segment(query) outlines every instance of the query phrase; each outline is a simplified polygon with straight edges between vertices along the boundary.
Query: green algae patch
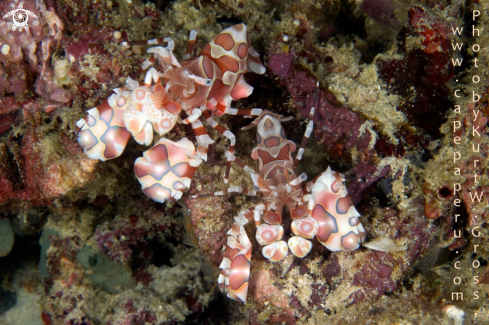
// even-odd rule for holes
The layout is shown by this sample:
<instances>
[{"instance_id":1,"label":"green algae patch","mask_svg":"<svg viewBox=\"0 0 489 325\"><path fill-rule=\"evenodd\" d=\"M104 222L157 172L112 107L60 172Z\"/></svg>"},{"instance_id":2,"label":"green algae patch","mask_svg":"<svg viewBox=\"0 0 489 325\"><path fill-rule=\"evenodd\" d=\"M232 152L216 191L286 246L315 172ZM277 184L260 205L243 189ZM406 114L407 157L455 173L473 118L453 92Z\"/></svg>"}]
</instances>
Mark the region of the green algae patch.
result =
<instances>
[{"instance_id":1,"label":"green algae patch","mask_svg":"<svg viewBox=\"0 0 489 325\"><path fill-rule=\"evenodd\" d=\"M5 218L0 220L0 257L3 257L9 254L13 247L15 236L9 219Z\"/></svg>"},{"instance_id":2,"label":"green algae patch","mask_svg":"<svg viewBox=\"0 0 489 325\"><path fill-rule=\"evenodd\" d=\"M91 281L96 286L109 293L114 293L120 290L118 289L129 289L132 285L132 272L120 264L113 261L103 253L88 245L85 245L81 251L77 254L77 260L82 266L85 271L85 277Z\"/></svg>"}]
</instances>

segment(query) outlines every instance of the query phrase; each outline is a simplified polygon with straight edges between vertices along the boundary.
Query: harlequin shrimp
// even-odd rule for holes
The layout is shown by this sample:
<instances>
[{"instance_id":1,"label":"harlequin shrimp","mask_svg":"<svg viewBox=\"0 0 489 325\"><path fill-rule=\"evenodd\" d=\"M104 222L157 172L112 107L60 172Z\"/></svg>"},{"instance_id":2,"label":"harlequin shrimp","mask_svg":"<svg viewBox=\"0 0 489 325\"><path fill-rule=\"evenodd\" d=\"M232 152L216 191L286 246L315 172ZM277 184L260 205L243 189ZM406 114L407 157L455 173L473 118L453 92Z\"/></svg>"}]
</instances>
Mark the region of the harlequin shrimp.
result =
<instances>
[{"instance_id":1,"label":"harlequin shrimp","mask_svg":"<svg viewBox=\"0 0 489 325\"><path fill-rule=\"evenodd\" d=\"M227 180L236 137L213 119L212 115L221 116L225 114L249 116L258 116L262 109L237 109L231 107L231 101L249 96L254 89L244 81L243 75L249 70L262 75L265 71L258 54L251 45L245 24L239 24L221 31L196 57L190 58L197 41L197 33L191 30L184 61L179 62L173 53L174 43L170 37L145 41L123 42L124 46L139 44L152 44L156 45L166 42L167 46L155 46L147 50L154 55L144 62L140 70L148 70L142 83L128 78L124 87L113 89L114 93L98 106L87 111L87 115L77 122L78 141L88 157L104 161L120 156L132 136L139 144L150 145L153 141L153 132L164 135L173 129L176 123L191 124L197 139L197 148L188 140L184 138L176 142L163 138L152 148L147 151L135 162L135 173L142 186L143 192L156 201L175 200L180 198L184 189L188 188L193 174L202 161L207 159L208 145L214 143L198 118L202 115L212 127L229 139L230 143L227 155L228 163L225 180ZM182 109L188 116L182 121L179 116ZM161 70L151 67L156 60Z\"/></svg>"},{"instance_id":2,"label":"harlequin shrimp","mask_svg":"<svg viewBox=\"0 0 489 325\"><path fill-rule=\"evenodd\" d=\"M315 236L320 243L332 251L351 251L357 249L365 238L365 231L359 220L360 215L354 207L346 189L344 175L334 172L329 168L312 181L304 184L307 178L305 174L298 175L297 164L302 158L305 147L313 129L314 107L310 110L308 126L297 154L294 159L292 155L296 150L296 144L287 138L281 123L292 119L266 110L262 112L251 124L243 129L257 128L256 134L257 146L253 149L251 157L258 161L258 174L235 156L233 161L249 172L256 190L249 190L236 186L213 194L218 195L234 192L262 197L262 202L253 208L241 211L235 219L235 223L228 232L227 243L224 247L224 257L220 266L221 273L218 280L219 289L235 300L246 302L250 272L250 264L252 245L244 228L249 221L254 220L256 227L256 240L262 247L262 255L272 262L279 262L290 252L300 258L306 257L312 247L311 241ZM289 210L292 221L291 227L293 235L286 243L283 239L284 230L281 224L284 207Z\"/></svg>"}]
</instances>

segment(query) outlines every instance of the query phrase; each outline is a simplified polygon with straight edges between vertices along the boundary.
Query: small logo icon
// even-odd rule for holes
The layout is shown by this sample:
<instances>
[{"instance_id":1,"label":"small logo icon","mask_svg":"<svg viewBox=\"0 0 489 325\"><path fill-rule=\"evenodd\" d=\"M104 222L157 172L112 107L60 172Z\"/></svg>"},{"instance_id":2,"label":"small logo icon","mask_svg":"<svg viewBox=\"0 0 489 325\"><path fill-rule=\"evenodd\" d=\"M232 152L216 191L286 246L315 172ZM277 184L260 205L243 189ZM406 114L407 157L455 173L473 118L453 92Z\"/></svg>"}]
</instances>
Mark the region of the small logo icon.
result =
<instances>
[{"instance_id":1,"label":"small logo icon","mask_svg":"<svg viewBox=\"0 0 489 325\"><path fill-rule=\"evenodd\" d=\"M15 9L7 13L3 18L8 18L12 16L13 21L12 30L13 31L17 30L22 31L22 29L25 29L27 32L29 28L27 24L28 22L28 16L30 16L37 19L38 17L32 12L28 10L23 9L23 5L22 2L18 5L18 9Z\"/></svg>"}]
</instances>

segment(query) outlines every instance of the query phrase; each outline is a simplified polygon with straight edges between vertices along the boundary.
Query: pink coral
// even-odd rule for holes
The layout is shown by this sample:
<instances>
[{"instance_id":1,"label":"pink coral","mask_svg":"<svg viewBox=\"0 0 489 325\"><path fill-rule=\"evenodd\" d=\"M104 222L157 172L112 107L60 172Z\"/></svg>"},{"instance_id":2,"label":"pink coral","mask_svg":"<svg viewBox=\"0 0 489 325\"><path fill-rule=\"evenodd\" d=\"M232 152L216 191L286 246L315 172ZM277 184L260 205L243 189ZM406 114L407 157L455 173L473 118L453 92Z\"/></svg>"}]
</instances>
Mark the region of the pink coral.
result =
<instances>
[{"instance_id":1,"label":"pink coral","mask_svg":"<svg viewBox=\"0 0 489 325\"><path fill-rule=\"evenodd\" d=\"M119 218L114 222L109 225L107 224L100 225L95 232L94 239L99 249L113 260L119 263L126 264L133 259L149 259L153 257L151 248L149 246L149 240L160 234L170 232L175 225L171 224L165 224L163 213L144 206L144 202L141 202L141 211L145 211L139 215L132 214L127 218ZM139 272L136 276L139 275L145 282L147 279L143 273Z\"/></svg>"},{"instance_id":2,"label":"pink coral","mask_svg":"<svg viewBox=\"0 0 489 325\"><path fill-rule=\"evenodd\" d=\"M0 94L10 93L14 93L18 96L23 96L29 89L36 75L43 75L48 65L53 49L59 44L64 26L55 13L53 8L47 9L44 3L31 0L23 2L24 8L36 14L38 18L32 18L29 22L30 27L28 31L22 30L13 31L9 28L12 23L9 23L4 20L0 21L0 43L10 45L10 52L6 55L0 53L0 59L4 63L0 70ZM18 5L19 1L15 1L8 6L8 2L4 2L0 4L0 15L2 16Z\"/></svg>"},{"instance_id":3,"label":"pink coral","mask_svg":"<svg viewBox=\"0 0 489 325\"><path fill-rule=\"evenodd\" d=\"M390 28L394 30L398 30L401 26L400 19L396 16L396 12L402 11L397 1L391 0L362 0L360 6L360 8L367 14L381 24Z\"/></svg>"},{"instance_id":4,"label":"pink coral","mask_svg":"<svg viewBox=\"0 0 489 325\"><path fill-rule=\"evenodd\" d=\"M8 157L2 157L4 162L0 176L0 202L5 202L11 200L24 200L32 204L48 204L54 199L66 193L76 186L79 186L91 179L93 169L96 163L85 157L79 152L78 156L62 159L58 154L47 157L47 153L43 150L37 133L32 129L22 138L22 146L20 150L17 146L13 146L9 149L14 158L17 165L8 167Z\"/></svg>"},{"instance_id":5,"label":"pink coral","mask_svg":"<svg viewBox=\"0 0 489 325\"><path fill-rule=\"evenodd\" d=\"M332 93L321 90L319 93L319 104L316 108L315 123L314 133L319 140L330 149L338 145L340 149L340 156L342 147L348 148L356 146L359 151L366 149L371 139L370 133L361 135L359 128L365 122L357 114L353 112L346 106L340 105ZM303 116L307 116L312 105L313 96L304 97L313 93L317 82L315 78L307 72L293 66L296 53L292 51L288 53L273 54L270 59L269 69L280 78L280 83L286 86L293 99L296 106L303 114Z\"/></svg>"},{"instance_id":6,"label":"pink coral","mask_svg":"<svg viewBox=\"0 0 489 325\"><path fill-rule=\"evenodd\" d=\"M417 4L409 9L409 25L398 35L399 52L403 54L403 59L389 59L379 58L376 62L380 77L389 84L390 91L409 99L396 108L403 112L411 123L422 131L412 135L414 146L426 147L431 140L441 138L440 127L446 120L446 111L453 106L450 89L447 84L454 76L454 68L452 63L451 32L446 18ZM407 46L409 38L419 40L420 44L416 46ZM418 91L413 95L412 91L413 87ZM413 105L417 109L412 109ZM404 145L401 141L400 146Z\"/></svg>"},{"instance_id":7,"label":"pink coral","mask_svg":"<svg viewBox=\"0 0 489 325\"><path fill-rule=\"evenodd\" d=\"M277 287L276 281L274 281L276 275L270 274L270 270L264 269L259 270L251 279L250 282L251 291L255 298L258 303L265 305L268 303L272 303L275 307L283 309L287 309L289 302L289 297ZM288 312L290 313L290 309Z\"/></svg>"},{"instance_id":8,"label":"pink coral","mask_svg":"<svg viewBox=\"0 0 489 325\"><path fill-rule=\"evenodd\" d=\"M347 187L351 198L353 203L356 204L360 202L362 198L361 195L362 192L369 187L374 183L382 178L388 174L391 170L389 166L384 166L379 172L377 166L371 163L367 162L358 162L355 166L351 173L352 176L356 178L356 180L349 183Z\"/></svg>"}]
</instances>

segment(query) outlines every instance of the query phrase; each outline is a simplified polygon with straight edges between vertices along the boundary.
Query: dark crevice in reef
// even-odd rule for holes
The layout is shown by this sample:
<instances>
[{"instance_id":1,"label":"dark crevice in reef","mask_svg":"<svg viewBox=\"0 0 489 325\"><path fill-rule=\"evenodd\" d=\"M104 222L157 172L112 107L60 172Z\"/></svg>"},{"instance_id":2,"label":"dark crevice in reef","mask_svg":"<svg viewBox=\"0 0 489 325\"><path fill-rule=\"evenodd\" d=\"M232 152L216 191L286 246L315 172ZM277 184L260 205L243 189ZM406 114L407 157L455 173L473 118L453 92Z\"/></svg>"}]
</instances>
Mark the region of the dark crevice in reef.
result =
<instances>
[{"instance_id":1,"label":"dark crevice in reef","mask_svg":"<svg viewBox=\"0 0 489 325\"><path fill-rule=\"evenodd\" d=\"M11 252L7 256L0 258L0 263L2 266L0 269L0 275L1 277L5 276L5 272L9 272L19 267L26 262L37 262L40 255L40 247L38 241L40 236L37 234L33 234L35 235L15 236L15 242Z\"/></svg>"},{"instance_id":2,"label":"dark crevice in reef","mask_svg":"<svg viewBox=\"0 0 489 325\"><path fill-rule=\"evenodd\" d=\"M254 86L253 92L249 97L241 99L237 102L233 102L232 106L239 108L260 108L264 110L272 110L277 113L282 114L286 116L290 116L290 112L288 112L286 104L283 99L289 97L288 92L281 87L276 86L276 82L267 70L264 75L247 74L244 78L247 83ZM250 131L241 131L241 128L250 124L255 118L244 118L241 116L228 116L228 124L231 128L231 131L237 135L244 132L254 136L256 132ZM288 122L283 124L286 128L291 123ZM286 129L286 133L289 138L289 134ZM239 146L240 142L237 142L237 146ZM259 51L260 51L260 48L255 48Z\"/></svg>"},{"instance_id":3,"label":"dark crevice in reef","mask_svg":"<svg viewBox=\"0 0 489 325\"><path fill-rule=\"evenodd\" d=\"M232 319L230 310L231 306L230 300L223 294L219 292L216 292L215 297L210 303L208 307L204 309L202 313L199 314L198 317L190 317L184 324L203 325L226 324L229 324Z\"/></svg>"},{"instance_id":4,"label":"dark crevice in reef","mask_svg":"<svg viewBox=\"0 0 489 325\"><path fill-rule=\"evenodd\" d=\"M20 166L21 162L20 162L15 158L20 158L20 146L16 142L8 141L0 144L0 171L5 174L10 182L13 186L14 190L20 190L24 189L23 180L23 176L21 172Z\"/></svg>"},{"instance_id":5,"label":"dark crevice in reef","mask_svg":"<svg viewBox=\"0 0 489 325\"><path fill-rule=\"evenodd\" d=\"M243 19L239 18L240 17L231 16L229 17L223 16L216 19L216 22L220 24L223 24L224 28L226 28L234 25L239 24L243 22Z\"/></svg>"},{"instance_id":6,"label":"dark crevice in reef","mask_svg":"<svg viewBox=\"0 0 489 325\"><path fill-rule=\"evenodd\" d=\"M480 264L481 267L486 267L488 265L488 261L482 257L478 257L478 254L475 253L471 255L471 260L473 260L477 259L477 260Z\"/></svg>"},{"instance_id":7,"label":"dark crevice in reef","mask_svg":"<svg viewBox=\"0 0 489 325\"><path fill-rule=\"evenodd\" d=\"M331 24L319 32L318 41L326 40L330 35L336 35L350 39L354 42L357 49L361 54L361 59L360 63L364 63L368 64L372 63L377 55L386 51L391 45L394 35L393 31L400 28L399 23L393 12L389 15L376 12L380 9L376 3L364 1L360 7L364 14L359 16L358 9L355 4L351 3L342 2L339 10L337 14L333 19ZM388 37L381 38L376 35L372 35L366 25L369 24L369 19L379 22L387 27L386 35L392 35ZM355 41L356 38L362 40L361 42Z\"/></svg>"},{"instance_id":8,"label":"dark crevice in reef","mask_svg":"<svg viewBox=\"0 0 489 325\"><path fill-rule=\"evenodd\" d=\"M367 50L363 52L360 48L356 48L361 51L362 55L362 59L361 63L371 64L379 53L383 53L386 49L386 45L380 41L373 40L369 40L367 44Z\"/></svg>"},{"instance_id":9,"label":"dark crevice in reef","mask_svg":"<svg viewBox=\"0 0 489 325\"><path fill-rule=\"evenodd\" d=\"M456 251L451 250L447 247L448 248L443 248L440 252L437 260L435 266L443 265L445 264L452 263L456 258L460 256L460 254L457 254Z\"/></svg>"},{"instance_id":10,"label":"dark crevice in reef","mask_svg":"<svg viewBox=\"0 0 489 325\"><path fill-rule=\"evenodd\" d=\"M6 257L0 257L0 283L4 282L7 279L11 279L12 275L22 270L27 263L35 264L39 263L39 259L41 248L38 243L40 235L38 234L31 235L27 235L23 236L15 235L15 241L11 252ZM0 314L16 304L14 300L12 305L12 299L15 299L15 296L4 294L4 292L0 292Z\"/></svg>"},{"instance_id":11,"label":"dark crevice in reef","mask_svg":"<svg viewBox=\"0 0 489 325\"><path fill-rule=\"evenodd\" d=\"M378 200L379 208L386 208L396 206L392 200L393 196L392 186L392 182L396 179L391 177L387 177L389 178L384 178L372 184L371 189L375 189L375 191L369 195L374 197Z\"/></svg>"},{"instance_id":12,"label":"dark crevice in reef","mask_svg":"<svg viewBox=\"0 0 489 325\"><path fill-rule=\"evenodd\" d=\"M447 84L453 76L453 70L452 65L448 61L450 53L435 53L430 55L419 49L412 50L406 53L405 41L409 33L405 28L400 33L398 37L399 51L405 54L403 60L393 60L387 61L381 60L377 60L377 65L379 69L379 76L388 84L391 91L405 98L405 101L397 108L407 116L410 125L415 125L421 129L433 140L440 139L442 135L439 129L442 124L446 122L446 113L454 104L450 94L450 89ZM431 71L426 67L442 67Z\"/></svg>"},{"instance_id":13,"label":"dark crevice in reef","mask_svg":"<svg viewBox=\"0 0 489 325\"><path fill-rule=\"evenodd\" d=\"M130 245L132 252L131 268L134 272L134 277L140 281L149 283L153 280L151 276L144 271L147 265L153 265L157 267L165 266L169 267L173 266L171 259L174 255L174 251L171 246L166 243L162 242L155 238L144 243L139 243L139 245Z\"/></svg>"},{"instance_id":14,"label":"dark crevice in reef","mask_svg":"<svg viewBox=\"0 0 489 325\"><path fill-rule=\"evenodd\" d=\"M462 200L460 201L462 201L459 208L454 209L454 215L452 216L452 220L455 220L456 215L457 217L457 223L454 223L453 229L463 229L462 232L462 238L467 238L471 236L471 234L465 229L467 229L467 225L470 217L468 211L467 213L467 208L466 203ZM458 198L461 199L461 197Z\"/></svg>"},{"instance_id":15,"label":"dark crevice in reef","mask_svg":"<svg viewBox=\"0 0 489 325\"><path fill-rule=\"evenodd\" d=\"M352 7L346 2L341 2L340 10L337 14L335 19L333 20L333 24L338 31L338 34L346 36L354 35L362 39L364 39L368 36L365 27L365 20L364 16L359 16L355 15Z\"/></svg>"},{"instance_id":16,"label":"dark crevice in reef","mask_svg":"<svg viewBox=\"0 0 489 325\"><path fill-rule=\"evenodd\" d=\"M473 40L478 40L476 39L480 36L472 36L472 27L475 23L473 20L473 18L474 2L473 0L467 0L464 5L460 8L461 12L460 11L460 16L463 16L463 26L464 30L463 33L464 37L472 40L468 43L470 44L474 44L475 43L471 41Z\"/></svg>"},{"instance_id":17,"label":"dark crevice in reef","mask_svg":"<svg viewBox=\"0 0 489 325\"><path fill-rule=\"evenodd\" d=\"M472 34L472 26L474 23L472 20L472 13L473 1L467 1L464 6L460 8L461 12L460 15L463 16L463 31L461 36L454 36L453 43L465 43L461 51L455 52L460 55L463 60L461 66L454 66L454 74L460 83L468 74L467 68L468 70L472 65L471 63L475 56L468 51L470 44L474 44L477 43Z\"/></svg>"},{"instance_id":18,"label":"dark crevice in reef","mask_svg":"<svg viewBox=\"0 0 489 325\"><path fill-rule=\"evenodd\" d=\"M160 242L156 239L148 241L149 249L152 253L151 264L157 266L155 267L160 267L164 265L168 266L172 266L171 260L174 255L174 251L168 244Z\"/></svg>"},{"instance_id":19,"label":"dark crevice in reef","mask_svg":"<svg viewBox=\"0 0 489 325\"><path fill-rule=\"evenodd\" d=\"M156 8L160 10L161 11L165 11L170 5L174 0L147 0L146 3L150 2L154 4Z\"/></svg>"},{"instance_id":20,"label":"dark crevice in reef","mask_svg":"<svg viewBox=\"0 0 489 325\"><path fill-rule=\"evenodd\" d=\"M15 292L3 290L0 290L0 315L8 310L14 306L16 305L17 299Z\"/></svg>"}]
</instances>

